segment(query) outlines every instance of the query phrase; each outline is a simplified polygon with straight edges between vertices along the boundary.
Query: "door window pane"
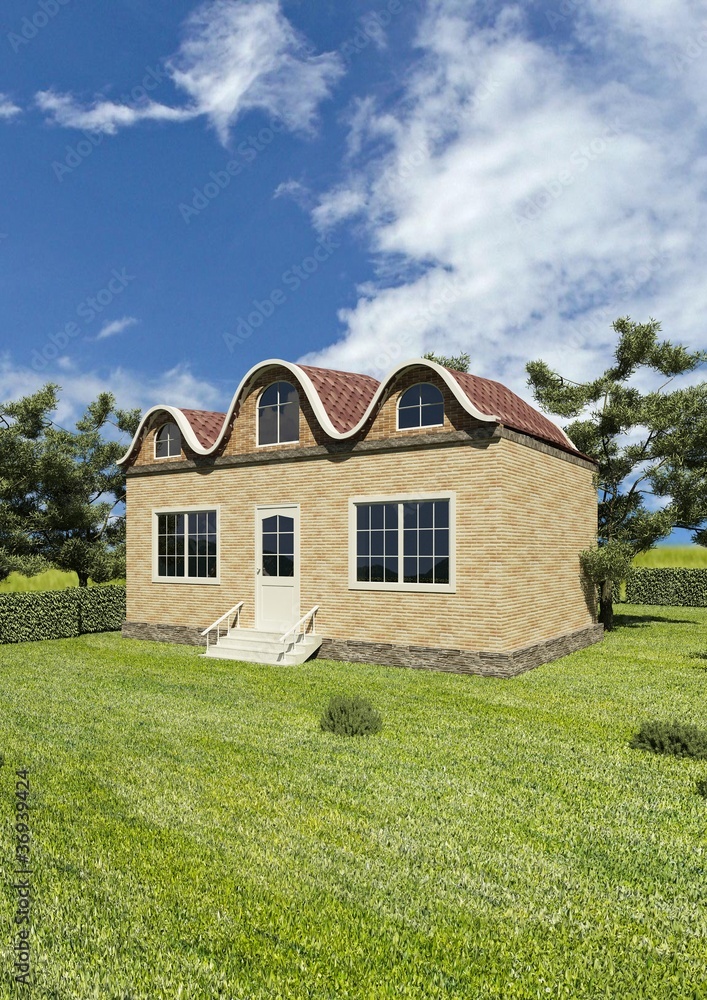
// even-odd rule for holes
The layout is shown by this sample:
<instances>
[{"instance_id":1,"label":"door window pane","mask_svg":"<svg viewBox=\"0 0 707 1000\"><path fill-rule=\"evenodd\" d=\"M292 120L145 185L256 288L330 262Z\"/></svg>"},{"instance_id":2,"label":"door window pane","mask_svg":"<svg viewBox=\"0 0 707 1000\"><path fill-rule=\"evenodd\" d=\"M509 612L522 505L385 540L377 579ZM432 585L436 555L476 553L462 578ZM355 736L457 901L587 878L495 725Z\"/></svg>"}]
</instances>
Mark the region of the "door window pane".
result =
<instances>
[{"instance_id":1,"label":"door window pane","mask_svg":"<svg viewBox=\"0 0 707 1000\"><path fill-rule=\"evenodd\" d=\"M293 577L295 573L294 534L294 518L282 515L273 515L262 519L262 557L263 575L275 577Z\"/></svg>"}]
</instances>

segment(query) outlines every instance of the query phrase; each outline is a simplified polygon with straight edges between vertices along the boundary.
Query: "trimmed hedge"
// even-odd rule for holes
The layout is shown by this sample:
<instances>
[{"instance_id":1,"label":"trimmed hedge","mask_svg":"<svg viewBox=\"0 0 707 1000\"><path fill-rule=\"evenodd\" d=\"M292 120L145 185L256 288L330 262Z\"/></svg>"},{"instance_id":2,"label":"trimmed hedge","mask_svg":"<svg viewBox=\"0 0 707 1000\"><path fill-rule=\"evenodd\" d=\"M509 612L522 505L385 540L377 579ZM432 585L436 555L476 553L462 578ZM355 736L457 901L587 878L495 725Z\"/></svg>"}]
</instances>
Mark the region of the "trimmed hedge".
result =
<instances>
[{"instance_id":1,"label":"trimmed hedge","mask_svg":"<svg viewBox=\"0 0 707 1000\"><path fill-rule=\"evenodd\" d=\"M97 588L73 588L60 591L53 591L0 594L0 644L50 639L69 638L90 632L111 631L120 629L125 619L126 607L125 586L109 586Z\"/></svg>"},{"instance_id":2,"label":"trimmed hedge","mask_svg":"<svg viewBox=\"0 0 707 1000\"><path fill-rule=\"evenodd\" d=\"M707 607L707 569L678 567L664 568L641 567L632 569L627 576L626 585L626 601L633 604Z\"/></svg>"}]
</instances>

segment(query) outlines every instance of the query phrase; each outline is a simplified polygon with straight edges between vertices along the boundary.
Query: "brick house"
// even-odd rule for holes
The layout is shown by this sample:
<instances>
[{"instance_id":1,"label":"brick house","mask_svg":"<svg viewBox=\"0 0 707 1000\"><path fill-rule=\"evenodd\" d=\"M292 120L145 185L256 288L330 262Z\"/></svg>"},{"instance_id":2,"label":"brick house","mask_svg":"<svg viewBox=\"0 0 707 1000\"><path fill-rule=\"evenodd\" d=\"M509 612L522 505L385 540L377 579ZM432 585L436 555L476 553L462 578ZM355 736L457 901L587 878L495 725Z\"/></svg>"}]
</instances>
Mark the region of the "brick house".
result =
<instances>
[{"instance_id":1,"label":"brick house","mask_svg":"<svg viewBox=\"0 0 707 1000\"><path fill-rule=\"evenodd\" d=\"M269 360L254 366L241 381L226 414L158 406L148 410L122 462L127 473L127 637L205 644L209 655L261 662L299 663L313 654L343 660L509 676L600 640L592 591L581 577L578 555L595 542L598 515L593 463L577 451L560 428L499 383L416 359L398 365L381 383L368 376Z\"/></svg>"}]
</instances>

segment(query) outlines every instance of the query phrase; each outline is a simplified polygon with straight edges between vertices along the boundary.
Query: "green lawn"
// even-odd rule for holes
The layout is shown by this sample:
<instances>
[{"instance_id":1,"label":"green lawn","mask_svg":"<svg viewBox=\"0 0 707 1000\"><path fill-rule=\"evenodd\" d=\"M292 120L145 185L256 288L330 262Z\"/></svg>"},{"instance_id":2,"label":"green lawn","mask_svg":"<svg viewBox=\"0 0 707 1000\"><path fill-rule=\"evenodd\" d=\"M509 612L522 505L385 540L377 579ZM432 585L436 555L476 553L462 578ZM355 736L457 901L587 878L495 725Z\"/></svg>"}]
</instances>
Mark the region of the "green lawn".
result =
<instances>
[{"instance_id":1,"label":"green lawn","mask_svg":"<svg viewBox=\"0 0 707 1000\"><path fill-rule=\"evenodd\" d=\"M604 643L509 681L327 662L281 668L202 660L193 648L127 641L110 634L0 648L0 813L2 998L19 995L11 983L14 769L31 768L34 873L33 997L61 1000L333 998L529 998L686 1000L707 997L705 961L707 954L707 802L693 790L707 763L658 757L626 748L629 736L645 718L676 718L707 726L707 609L617 607L619 628ZM319 733L317 719L330 693L366 694L384 715L383 733L359 740Z\"/></svg>"}]
</instances>

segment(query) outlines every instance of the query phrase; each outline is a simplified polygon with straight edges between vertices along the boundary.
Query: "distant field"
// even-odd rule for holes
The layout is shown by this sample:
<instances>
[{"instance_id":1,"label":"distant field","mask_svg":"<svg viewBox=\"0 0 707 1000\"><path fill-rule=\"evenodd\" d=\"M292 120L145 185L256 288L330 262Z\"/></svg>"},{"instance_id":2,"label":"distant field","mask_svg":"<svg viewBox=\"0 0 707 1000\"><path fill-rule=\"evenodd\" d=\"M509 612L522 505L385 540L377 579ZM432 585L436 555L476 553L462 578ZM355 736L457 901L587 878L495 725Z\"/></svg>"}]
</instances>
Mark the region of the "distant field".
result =
<instances>
[{"instance_id":1,"label":"distant field","mask_svg":"<svg viewBox=\"0 0 707 1000\"><path fill-rule=\"evenodd\" d=\"M13 593L33 591L47 591L60 590L78 586L78 575L74 572L65 572L58 570L49 570L33 577L26 577L19 573L15 572L10 573L6 579L0 582L0 593ZM110 583L124 583L124 580L115 580Z\"/></svg>"},{"instance_id":2,"label":"distant field","mask_svg":"<svg viewBox=\"0 0 707 1000\"><path fill-rule=\"evenodd\" d=\"M659 546L645 553L637 555L633 561L634 566L657 567L680 567L707 568L707 547L692 546Z\"/></svg>"}]
</instances>

